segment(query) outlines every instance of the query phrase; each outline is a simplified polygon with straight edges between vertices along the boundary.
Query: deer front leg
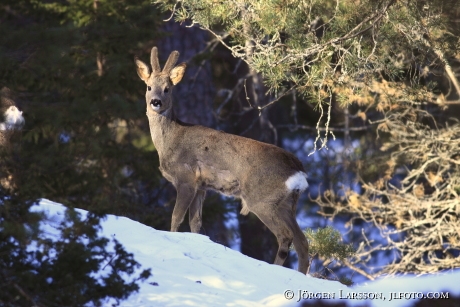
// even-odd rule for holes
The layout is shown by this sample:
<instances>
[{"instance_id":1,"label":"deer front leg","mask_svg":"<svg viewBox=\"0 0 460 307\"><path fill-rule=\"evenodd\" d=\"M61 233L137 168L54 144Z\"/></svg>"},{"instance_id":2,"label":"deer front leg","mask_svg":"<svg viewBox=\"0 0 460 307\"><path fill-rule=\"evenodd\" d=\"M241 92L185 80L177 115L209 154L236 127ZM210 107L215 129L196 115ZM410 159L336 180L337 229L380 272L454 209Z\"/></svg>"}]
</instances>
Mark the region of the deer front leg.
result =
<instances>
[{"instance_id":1,"label":"deer front leg","mask_svg":"<svg viewBox=\"0 0 460 307\"><path fill-rule=\"evenodd\" d=\"M177 196L175 205L172 216L171 227L171 232L177 232L180 225L184 221L185 214L196 194L196 189L188 184L179 184L176 188L177 192Z\"/></svg>"},{"instance_id":2,"label":"deer front leg","mask_svg":"<svg viewBox=\"0 0 460 307\"><path fill-rule=\"evenodd\" d=\"M191 230L192 233L199 233L201 228L202 222L202 205L206 195L206 191L204 190L198 190L193 200L190 205L189 212L189 223Z\"/></svg>"}]
</instances>

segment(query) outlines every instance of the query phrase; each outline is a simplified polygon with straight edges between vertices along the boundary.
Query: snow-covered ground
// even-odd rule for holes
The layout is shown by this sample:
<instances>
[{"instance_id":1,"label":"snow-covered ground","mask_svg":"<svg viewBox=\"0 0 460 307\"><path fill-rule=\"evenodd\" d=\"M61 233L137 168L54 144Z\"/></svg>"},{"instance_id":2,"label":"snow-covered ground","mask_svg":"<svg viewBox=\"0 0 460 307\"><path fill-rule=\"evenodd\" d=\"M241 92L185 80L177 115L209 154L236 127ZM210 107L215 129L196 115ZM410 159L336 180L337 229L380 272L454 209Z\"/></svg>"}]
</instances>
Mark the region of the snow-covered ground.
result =
<instances>
[{"instance_id":1,"label":"snow-covered ground","mask_svg":"<svg viewBox=\"0 0 460 307\"><path fill-rule=\"evenodd\" d=\"M156 230L124 217L109 215L101 223L103 236L110 238L114 237L130 252L134 254L136 260L145 268L151 268L152 276L149 280L141 284L139 292L130 296L121 306L207 306L211 307L222 306L243 306L247 307L266 306L296 306L305 301L313 302L313 297L322 297L330 302L346 300L352 305L385 306L410 306L418 296L443 297L460 296L460 270L441 275L416 278L411 276L384 279L349 288L337 282L318 279L301 274L296 271L252 259L240 253L213 242L203 235L188 233L174 233ZM65 207L60 204L47 200L42 200L39 204L33 207L33 211L44 211L48 218L43 222L42 229L51 235L55 234L55 228L64 215ZM363 296L369 296L374 299L362 300ZM87 213L83 210L76 210L84 216Z\"/></svg>"}]
</instances>

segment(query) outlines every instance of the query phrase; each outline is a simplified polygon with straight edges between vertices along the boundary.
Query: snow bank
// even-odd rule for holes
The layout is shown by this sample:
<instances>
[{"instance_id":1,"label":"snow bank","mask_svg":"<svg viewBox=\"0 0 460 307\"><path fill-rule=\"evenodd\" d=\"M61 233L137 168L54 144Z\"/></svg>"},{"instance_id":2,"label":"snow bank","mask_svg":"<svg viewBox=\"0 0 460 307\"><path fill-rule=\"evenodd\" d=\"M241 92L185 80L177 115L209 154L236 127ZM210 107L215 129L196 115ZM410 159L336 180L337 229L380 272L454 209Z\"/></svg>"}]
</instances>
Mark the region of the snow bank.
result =
<instances>
[{"instance_id":1,"label":"snow bank","mask_svg":"<svg viewBox=\"0 0 460 307\"><path fill-rule=\"evenodd\" d=\"M227 306L296 306L305 301L312 301L313 297L334 297L336 301L342 301L346 298L353 305L364 305L363 296L372 296L373 300L365 300L369 306L406 306L416 301L412 299L394 299L392 292L413 292L448 291L449 296L460 295L460 287L457 282L460 278L460 272L444 275L419 278L409 277L402 277L394 279L385 279L364 285L348 288L338 282L318 279L306 276L296 271L256 260L209 240L206 236L189 233L174 233L156 230L126 218L109 215L102 223L102 235L115 238L130 252L134 254L136 260L145 268L150 268L153 275L148 281L140 284L140 291L121 304L121 306L200 306L204 307ZM63 217L65 206L43 199L38 205L31 210L47 212L48 218L43 225L52 236L52 227ZM84 216L86 211L77 209ZM292 299L286 299L288 295L292 295Z\"/></svg>"}]
</instances>

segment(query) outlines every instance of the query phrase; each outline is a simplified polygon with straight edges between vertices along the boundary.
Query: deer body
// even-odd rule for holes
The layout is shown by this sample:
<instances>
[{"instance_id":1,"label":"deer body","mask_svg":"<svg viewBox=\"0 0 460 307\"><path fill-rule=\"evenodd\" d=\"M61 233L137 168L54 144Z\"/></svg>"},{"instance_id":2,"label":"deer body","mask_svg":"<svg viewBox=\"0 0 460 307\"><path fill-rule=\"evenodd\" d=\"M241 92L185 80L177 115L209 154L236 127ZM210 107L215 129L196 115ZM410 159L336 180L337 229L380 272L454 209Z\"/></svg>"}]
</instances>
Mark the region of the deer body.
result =
<instances>
[{"instance_id":1,"label":"deer body","mask_svg":"<svg viewBox=\"0 0 460 307\"><path fill-rule=\"evenodd\" d=\"M189 209L189 221L192 233L200 233L202 205L207 190L211 189L226 195L240 198L242 202L242 214L255 213L277 238L279 249L274 263L282 265L287 257L290 244L293 242L299 257L299 271L306 273L308 266L308 243L295 219L296 205L299 196L308 186L305 171L301 162L292 154L276 146L201 126L184 123L175 117L172 103L171 88L180 81L185 71L184 62L173 68L178 56L177 51L171 54L163 70L160 71L156 48L154 47L151 54L152 73L146 64L136 58L137 72L147 85L146 97L147 112L152 140L158 152L162 175L176 187L177 195L171 225L171 231L177 231Z\"/></svg>"}]
</instances>

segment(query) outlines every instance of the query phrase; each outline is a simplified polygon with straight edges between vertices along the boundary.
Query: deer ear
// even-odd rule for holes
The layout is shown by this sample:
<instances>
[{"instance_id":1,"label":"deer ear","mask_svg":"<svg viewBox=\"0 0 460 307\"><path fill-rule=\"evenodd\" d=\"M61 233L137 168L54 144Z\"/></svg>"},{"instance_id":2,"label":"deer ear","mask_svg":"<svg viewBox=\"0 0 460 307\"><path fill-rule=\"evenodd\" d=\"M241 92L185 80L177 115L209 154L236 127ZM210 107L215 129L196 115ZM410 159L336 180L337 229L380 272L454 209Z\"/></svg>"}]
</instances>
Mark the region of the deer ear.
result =
<instances>
[{"instance_id":1,"label":"deer ear","mask_svg":"<svg viewBox=\"0 0 460 307\"><path fill-rule=\"evenodd\" d=\"M178 84L181 80L185 72L186 67L186 63L181 63L172 69L169 75L172 83L174 85Z\"/></svg>"},{"instance_id":2,"label":"deer ear","mask_svg":"<svg viewBox=\"0 0 460 307\"><path fill-rule=\"evenodd\" d=\"M141 79L145 82L146 82L150 75L150 68L143 62L136 57L135 59L135 63L137 67L137 73Z\"/></svg>"}]
</instances>

